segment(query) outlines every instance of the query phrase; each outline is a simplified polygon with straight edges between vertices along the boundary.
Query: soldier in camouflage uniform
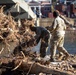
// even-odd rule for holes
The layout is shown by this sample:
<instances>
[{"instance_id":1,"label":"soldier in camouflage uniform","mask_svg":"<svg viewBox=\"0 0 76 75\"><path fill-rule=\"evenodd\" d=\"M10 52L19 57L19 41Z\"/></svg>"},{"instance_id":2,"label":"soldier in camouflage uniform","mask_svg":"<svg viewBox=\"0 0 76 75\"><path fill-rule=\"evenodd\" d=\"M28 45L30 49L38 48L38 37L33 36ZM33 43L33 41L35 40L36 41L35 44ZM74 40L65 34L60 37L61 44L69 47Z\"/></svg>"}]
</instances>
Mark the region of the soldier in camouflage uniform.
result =
<instances>
[{"instance_id":1,"label":"soldier in camouflage uniform","mask_svg":"<svg viewBox=\"0 0 76 75\"><path fill-rule=\"evenodd\" d=\"M54 11L53 14L54 18L55 18L53 23L52 26L48 27L47 26L48 31L49 29L52 34L51 47L51 61L55 61L56 50L58 50L58 51L63 53L66 57L69 57L69 54L65 48L63 47L64 41L65 32L66 26L63 19L59 17L59 13L56 11Z\"/></svg>"},{"instance_id":2,"label":"soldier in camouflage uniform","mask_svg":"<svg viewBox=\"0 0 76 75\"><path fill-rule=\"evenodd\" d=\"M35 39L36 37L37 41L36 39L37 44L41 39L40 53L40 57L45 57L46 53L47 49L48 51L48 47L50 40L50 32L46 29L43 27L39 27L31 26L30 24L30 29L36 33Z\"/></svg>"}]
</instances>

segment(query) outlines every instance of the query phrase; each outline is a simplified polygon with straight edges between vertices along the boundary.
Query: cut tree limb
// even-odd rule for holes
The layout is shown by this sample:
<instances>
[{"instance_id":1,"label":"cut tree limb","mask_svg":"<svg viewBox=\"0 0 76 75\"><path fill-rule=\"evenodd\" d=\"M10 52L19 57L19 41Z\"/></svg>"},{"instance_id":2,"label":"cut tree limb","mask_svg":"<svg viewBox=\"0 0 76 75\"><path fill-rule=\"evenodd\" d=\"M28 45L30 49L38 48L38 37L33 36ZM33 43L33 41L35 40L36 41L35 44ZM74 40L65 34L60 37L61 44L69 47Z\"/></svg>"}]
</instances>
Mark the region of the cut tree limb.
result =
<instances>
[{"instance_id":1,"label":"cut tree limb","mask_svg":"<svg viewBox=\"0 0 76 75\"><path fill-rule=\"evenodd\" d=\"M60 71L52 69L51 70L51 66L50 69L48 66L42 65L38 63L32 62L28 61L30 62L26 62L24 59L21 65L20 65L18 69L28 72L26 71L29 71L30 67L31 67L30 73L34 74L38 74L42 72L43 73L47 74L51 74L64 75L75 75L66 71ZM32 68L31 66L32 64Z\"/></svg>"},{"instance_id":2,"label":"cut tree limb","mask_svg":"<svg viewBox=\"0 0 76 75\"><path fill-rule=\"evenodd\" d=\"M0 68L1 69L1 68L4 68L5 69L6 68L7 70L9 69L9 66L11 71L15 71L16 72L18 70L18 71L26 72L27 75L29 74L39 74L39 73L45 73L45 74L57 74L57 75L76 75L76 74L74 74L73 72L70 71L65 71L65 70L57 70L57 69L53 69L53 68L52 69L50 65L47 65L46 66L39 63L38 63L34 61L30 61L30 60L28 60L28 57L25 57L25 58L21 57L20 58L14 57L14 58L11 58L11 57L7 58L5 57L5 58L1 58L0 61L1 62L0 67L2 67ZM10 64L12 64L10 65ZM27 60L28 60L28 61ZM8 69L7 68L8 68ZM9 72L9 71L8 72Z\"/></svg>"}]
</instances>

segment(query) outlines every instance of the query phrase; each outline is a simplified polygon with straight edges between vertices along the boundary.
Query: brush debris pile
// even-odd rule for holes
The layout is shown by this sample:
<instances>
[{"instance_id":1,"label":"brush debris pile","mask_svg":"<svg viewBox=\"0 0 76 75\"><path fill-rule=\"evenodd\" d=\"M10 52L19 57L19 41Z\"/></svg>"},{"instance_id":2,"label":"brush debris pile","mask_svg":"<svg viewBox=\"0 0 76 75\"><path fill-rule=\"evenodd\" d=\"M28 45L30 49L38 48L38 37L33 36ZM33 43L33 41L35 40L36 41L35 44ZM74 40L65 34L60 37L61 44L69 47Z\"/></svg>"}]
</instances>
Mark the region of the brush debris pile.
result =
<instances>
[{"instance_id":1,"label":"brush debris pile","mask_svg":"<svg viewBox=\"0 0 76 75\"><path fill-rule=\"evenodd\" d=\"M36 53L28 50L26 49L32 47L36 45L36 40L34 36L35 36L35 33L30 30L29 25L34 24L33 19L32 21L30 20L23 20L21 23L21 27L18 27L17 23L13 20L13 17L9 14L10 15L5 15L3 12L3 8L0 8L0 18L1 16L0 21L0 43L1 45L0 45L2 49L0 51L0 55L4 52L5 52L5 48L7 52L7 50L6 47L9 47L10 51L10 52L14 53L13 54L12 56L6 57L8 56L4 57L5 56L1 57L0 58L0 75L23 75L23 74L27 75L25 74L29 75L30 73L33 74L38 74L42 72L42 73L49 74L66 75L74 75L76 74L75 71L70 62L71 62L71 60L66 62L67 61L56 63L57 62L53 63L45 60L35 61L36 56L37 57ZM12 41L14 46L15 43L16 41L16 45L15 46L12 47L11 43ZM5 44L6 46L3 50L3 47L5 46L1 46ZM15 55L18 54L18 56ZM3 54L6 55L5 53ZM11 46L12 48L11 50L11 48ZM12 51L11 51L12 50L14 50Z\"/></svg>"},{"instance_id":2,"label":"brush debris pile","mask_svg":"<svg viewBox=\"0 0 76 75\"><path fill-rule=\"evenodd\" d=\"M31 31L29 26L31 25L35 25L34 24L33 20L29 20L25 19L26 20L22 20L21 24L22 24L19 30L20 35L24 36L23 37L22 42L26 42L25 43L27 42L26 46L27 44L27 48L28 47L37 45L36 44L36 40L34 36L35 36L35 33Z\"/></svg>"},{"instance_id":3,"label":"brush debris pile","mask_svg":"<svg viewBox=\"0 0 76 75\"><path fill-rule=\"evenodd\" d=\"M7 45L7 42L14 41L16 40L16 37L14 33L15 33L16 29L16 23L13 19L13 17L9 14L8 16L3 13L2 11L3 9L1 7L0 12L0 18L1 16L0 21L0 42L6 43Z\"/></svg>"},{"instance_id":4,"label":"brush debris pile","mask_svg":"<svg viewBox=\"0 0 76 75\"><path fill-rule=\"evenodd\" d=\"M25 19L23 22L22 20L21 27L18 27L17 23L16 23L11 15L12 14L6 15L5 15L3 11L3 7L0 7L0 18L1 16L0 21L0 40L1 44L5 45L6 47L5 48L1 47L0 50L1 48L1 52L0 53L2 53L4 48L5 49L7 50L8 48L10 52L12 49L10 47L12 46L11 42L12 43L14 44L13 48L14 49L12 50L21 48L21 46L24 46L26 48L31 47L35 45L36 45L34 36L34 32L33 32L29 29L29 25L34 23L31 21L27 21L29 20L25 21ZM17 42L16 43L16 44L13 43Z\"/></svg>"}]
</instances>

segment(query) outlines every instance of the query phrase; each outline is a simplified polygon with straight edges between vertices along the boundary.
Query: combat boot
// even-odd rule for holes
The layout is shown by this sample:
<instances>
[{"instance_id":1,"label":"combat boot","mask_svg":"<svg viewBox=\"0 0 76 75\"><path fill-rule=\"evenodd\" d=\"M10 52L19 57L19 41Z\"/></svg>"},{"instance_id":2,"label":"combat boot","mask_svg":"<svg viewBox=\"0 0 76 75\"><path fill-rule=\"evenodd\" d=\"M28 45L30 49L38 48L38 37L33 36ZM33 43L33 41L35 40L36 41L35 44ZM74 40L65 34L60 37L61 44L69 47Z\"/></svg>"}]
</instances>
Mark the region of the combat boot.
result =
<instances>
[{"instance_id":1,"label":"combat boot","mask_svg":"<svg viewBox=\"0 0 76 75\"><path fill-rule=\"evenodd\" d=\"M50 61L51 62L55 62L58 61L54 58L51 58Z\"/></svg>"},{"instance_id":2,"label":"combat boot","mask_svg":"<svg viewBox=\"0 0 76 75\"><path fill-rule=\"evenodd\" d=\"M70 55L69 53L66 53L64 57L64 61L65 60L69 59Z\"/></svg>"},{"instance_id":3,"label":"combat boot","mask_svg":"<svg viewBox=\"0 0 76 75\"><path fill-rule=\"evenodd\" d=\"M59 55L57 59L59 61L61 61L62 60L64 56L63 53L59 53Z\"/></svg>"}]
</instances>

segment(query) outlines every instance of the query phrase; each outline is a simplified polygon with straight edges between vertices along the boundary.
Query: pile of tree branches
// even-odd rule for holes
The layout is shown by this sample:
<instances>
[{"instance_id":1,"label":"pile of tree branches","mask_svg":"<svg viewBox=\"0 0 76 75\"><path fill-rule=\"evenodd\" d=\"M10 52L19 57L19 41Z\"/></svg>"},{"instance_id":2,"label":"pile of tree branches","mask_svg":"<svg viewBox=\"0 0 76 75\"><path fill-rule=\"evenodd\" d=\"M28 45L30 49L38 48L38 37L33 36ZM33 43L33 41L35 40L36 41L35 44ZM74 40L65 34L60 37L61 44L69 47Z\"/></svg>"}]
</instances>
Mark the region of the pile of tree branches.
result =
<instances>
[{"instance_id":1,"label":"pile of tree branches","mask_svg":"<svg viewBox=\"0 0 76 75\"><path fill-rule=\"evenodd\" d=\"M35 36L35 33L30 30L29 25L34 24L33 20L23 20L21 23L21 27L18 27L17 23L13 20L13 17L9 14L10 15L6 15L3 13L3 9L1 6L0 11L0 18L1 16L0 21L0 43L1 41L0 45L1 49L0 52L0 56L4 51L4 55L0 57L0 75L22 75L37 74L42 73L40 72L47 74L65 75L75 75L75 73L74 69L70 63L69 65L68 61L66 62L67 61L56 63L57 64L53 63L49 62L51 61L46 61L42 59L43 60L37 61L35 61L36 56L37 57L36 53L28 50L26 49L32 47L36 45L36 41L35 43L36 40L34 36ZM5 52L5 48L6 50L7 51L6 47L11 51L12 49L12 55L8 56L3 56L6 55ZM12 43L13 41L13 48L12 46L11 42ZM5 45L7 46L5 47L3 46Z\"/></svg>"}]
</instances>

